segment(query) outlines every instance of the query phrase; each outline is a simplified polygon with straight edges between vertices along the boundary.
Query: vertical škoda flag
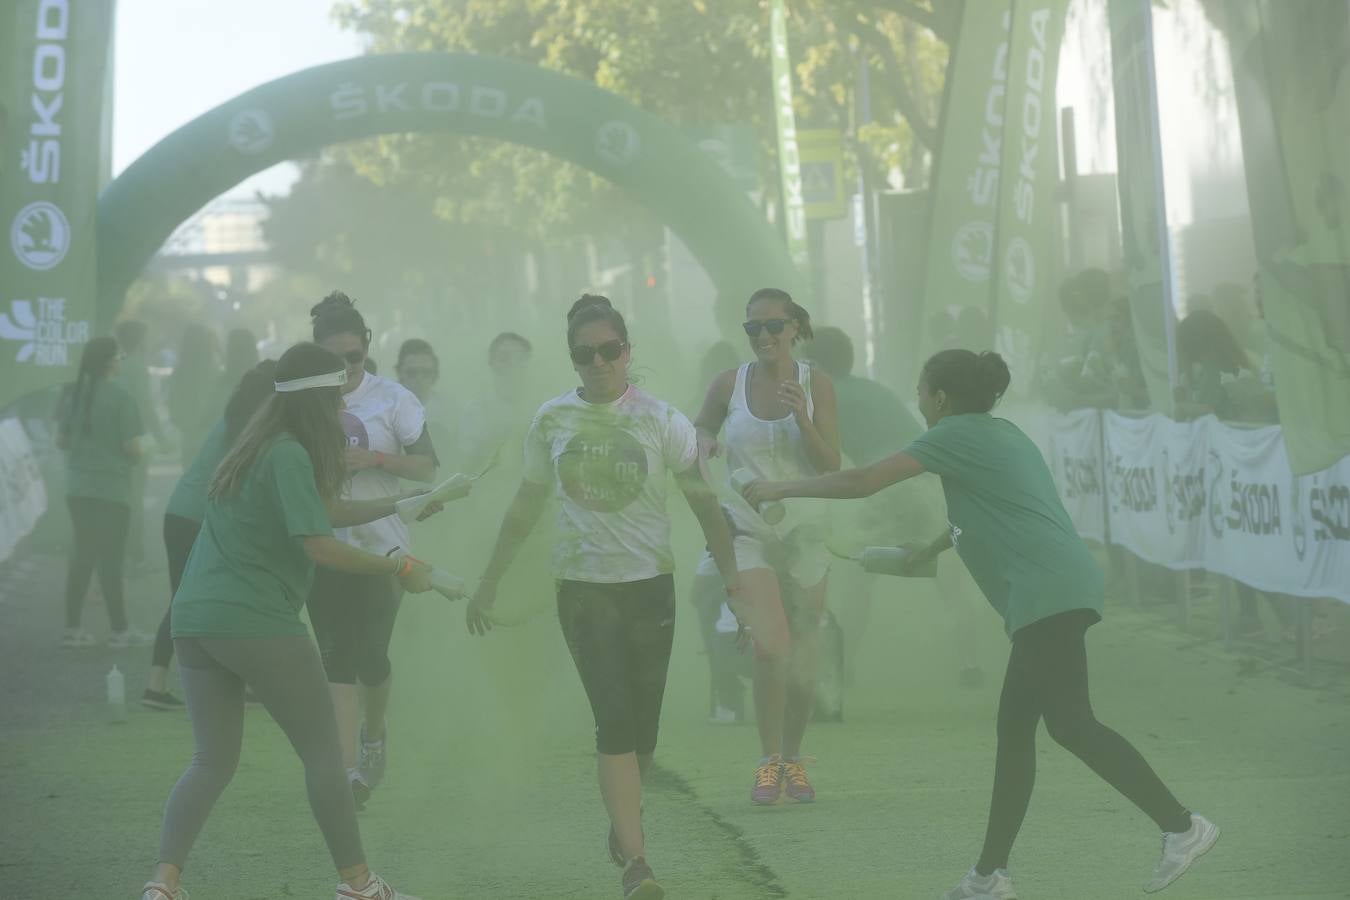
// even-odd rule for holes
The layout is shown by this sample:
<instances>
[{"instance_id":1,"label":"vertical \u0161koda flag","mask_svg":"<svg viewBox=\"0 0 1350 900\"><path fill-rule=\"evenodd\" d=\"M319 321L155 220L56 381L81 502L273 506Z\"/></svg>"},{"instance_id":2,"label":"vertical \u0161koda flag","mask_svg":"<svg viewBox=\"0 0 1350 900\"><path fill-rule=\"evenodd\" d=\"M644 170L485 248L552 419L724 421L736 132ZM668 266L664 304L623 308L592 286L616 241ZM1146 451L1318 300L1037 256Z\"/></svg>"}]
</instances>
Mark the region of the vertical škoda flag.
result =
<instances>
[{"instance_id":1,"label":"vertical \u0161koda flag","mask_svg":"<svg viewBox=\"0 0 1350 900\"><path fill-rule=\"evenodd\" d=\"M926 327L930 316L950 306L973 307L986 317L992 308L991 274L995 250L995 222L997 217L1009 64L1008 44L1012 0L966 3L955 49L949 63L940 143L936 156L923 301L925 313L917 327ZM914 361L916 371L931 346ZM967 348L978 351L988 349L987 345Z\"/></svg>"},{"instance_id":2,"label":"vertical \u0161koda flag","mask_svg":"<svg viewBox=\"0 0 1350 900\"><path fill-rule=\"evenodd\" d=\"M800 157L793 105L792 74L788 42L785 0L771 0L771 45L773 88L784 221L788 251L805 282L809 284L810 259Z\"/></svg>"},{"instance_id":3,"label":"vertical \u0161koda flag","mask_svg":"<svg viewBox=\"0 0 1350 900\"><path fill-rule=\"evenodd\" d=\"M1012 0L997 213L993 234L995 251L990 263L994 273L994 300L991 312L995 349L1005 357L1015 375L1014 384L1030 385L1043 331L1046 308L1054 303L1059 275L1058 160L1056 78L1067 0Z\"/></svg>"},{"instance_id":4,"label":"vertical \u0161koda flag","mask_svg":"<svg viewBox=\"0 0 1350 900\"><path fill-rule=\"evenodd\" d=\"M1123 256L1136 343L1152 407L1169 416L1174 408L1174 386L1177 382L1170 256L1167 231L1152 37L1151 0L1108 0L1110 30Z\"/></svg>"},{"instance_id":5,"label":"vertical \u0161koda flag","mask_svg":"<svg viewBox=\"0 0 1350 900\"><path fill-rule=\"evenodd\" d=\"M1343 0L1309 0L1296 4L1263 0L1227 1L1221 8L1231 53L1262 303L1284 439L1292 469L1300 475L1323 470L1350 453L1350 159L1345 148L1350 131L1350 8Z\"/></svg>"},{"instance_id":6,"label":"vertical \u0161koda flag","mask_svg":"<svg viewBox=\"0 0 1350 900\"><path fill-rule=\"evenodd\" d=\"M0 406L30 392L71 379L95 317L95 225L104 132L102 111L112 30L113 0L10 0L0 5L0 202L0 378Z\"/></svg>"}]
</instances>

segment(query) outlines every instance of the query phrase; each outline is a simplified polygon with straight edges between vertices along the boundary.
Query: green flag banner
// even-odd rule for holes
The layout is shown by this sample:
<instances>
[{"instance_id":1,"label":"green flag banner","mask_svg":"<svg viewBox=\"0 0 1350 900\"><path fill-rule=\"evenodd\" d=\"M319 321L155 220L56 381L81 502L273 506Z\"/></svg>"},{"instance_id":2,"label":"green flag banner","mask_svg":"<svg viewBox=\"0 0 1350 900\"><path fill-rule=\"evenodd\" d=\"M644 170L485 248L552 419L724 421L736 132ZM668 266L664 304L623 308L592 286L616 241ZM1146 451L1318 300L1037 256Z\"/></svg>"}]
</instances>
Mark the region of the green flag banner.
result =
<instances>
[{"instance_id":1,"label":"green flag banner","mask_svg":"<svg viewBox=\"0 0 1350 900\"><path fill-rule=\"evenodd\" d=\"M1008 76L1008 45L1012 0L992 0L978 4L965 4L957 40L948 65L940 141L937 151L922 304L926 312L921 321L926 323L931 315L952 306L969 307L967 341L981 344L968 349L987 349L993 342L987 319L994 303L991 279L995 247L994 225L997 217ZM916 369L928 352L923 349L914 361Z\"/></svg>"},{"instance_id":2,"label":"green flag banner","mask_svg":"<svg viewBox=\"0 0 1350 900\"><path fill-rule=\"evenodd\" d=\"M773 0L771 7L771 46L773 88L778 144L778 159L780 172L785 228L788 250L793 262L804 275L809 272L810 263L806 213L804 200L800 157L793 105L792 79L786 20L785 0Z\"/></svg>"},{"instance_id":3,"label":"green flag banner","mask_svg":"<svg viewBox=\"0 0 1350 900\"><path fill-rule=\"evenodd\" d=\"M1012 3L997 213L994 231L994 301L991 313L995 347L1019 376L1013 385L1029 386L1046 320L1045 310L1052 305L1059 274L1057 191L1059 179L1056 90L1056 78L1067 0L1016 0Z\"/></svg>"},{"instance_id":4,"label":"green flag banner","mask_svg":"<svg viewBox=\"0 0 1350 900\"><path fill-rule=\"evenodd\" d=\"M1176 363L1170 257L1166 221L1152 41L1151 0L1107 0L1110 26L1123 257L1136 342L1152 408L1169 415L1173 412Z\"/></svg>"},{"instance_id":5,"label":"green flag banner","mask_svg":"<svg viewBox=\"0 0 1350 900\"><path fill-rule=\"evenodd\" d=\"M1221 7L1232 56L1250 208L1259 268L1259 288L1268 333L1276 393L1290 465L1298 475L1322 471L1350 453L1350 161L1345 146L1350 124L1350 7L1342 0L1308 0L1299 4L1229 0Z\"/></svg>"},{"instance_id":6,"label":"green flag banner","mask_svg":"<svg viewBox=\"0 0 1350 900\"><path fill-rule=\"evenodd\" d=\"M103 107L112 31L113 0L10 0L0 11L0 193L0 223L8 240L0 251L0 407L21 395L70 379L95 317L95 217L104 137Z\"/></svg>"}]
</instances>

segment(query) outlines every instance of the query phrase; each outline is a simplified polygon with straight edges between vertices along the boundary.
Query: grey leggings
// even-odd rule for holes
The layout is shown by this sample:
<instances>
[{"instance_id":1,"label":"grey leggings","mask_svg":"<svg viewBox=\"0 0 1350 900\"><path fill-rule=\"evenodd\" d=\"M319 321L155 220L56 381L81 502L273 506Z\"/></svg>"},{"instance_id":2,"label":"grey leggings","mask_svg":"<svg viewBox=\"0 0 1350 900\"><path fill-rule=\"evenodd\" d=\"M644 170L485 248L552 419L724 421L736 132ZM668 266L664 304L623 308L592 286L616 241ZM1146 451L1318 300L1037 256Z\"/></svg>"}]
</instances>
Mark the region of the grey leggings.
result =
<instances>
[{"instance_id":1,"label":"grey leggings","mask_svg":"<svg viewBox=\"0 0 1350 900\"><path fill-rule=\"evenodd\" d=\"M158 861L181 868L214 804L236 771L242 740L245 687L247 683L289 739L303 763L310 804L337 868L344 869L365 863L353 800L343 761L334 712L324 672L315 647L307 635L294 637L213 639L177 638L174 642L196 746L190 766L176 784L167 802Z\"/></svg>"}]
</instances>

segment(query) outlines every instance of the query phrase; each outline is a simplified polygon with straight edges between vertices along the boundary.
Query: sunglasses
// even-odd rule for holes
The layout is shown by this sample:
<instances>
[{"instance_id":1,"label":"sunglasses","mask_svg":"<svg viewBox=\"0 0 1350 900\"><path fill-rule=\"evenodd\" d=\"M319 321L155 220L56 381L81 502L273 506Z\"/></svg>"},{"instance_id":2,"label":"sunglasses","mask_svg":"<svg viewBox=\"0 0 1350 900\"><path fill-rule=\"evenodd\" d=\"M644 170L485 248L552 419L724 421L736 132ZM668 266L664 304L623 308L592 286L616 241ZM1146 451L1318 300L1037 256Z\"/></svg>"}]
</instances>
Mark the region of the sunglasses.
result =
<instances>
[{"instance_id":1,"label":"sunglasses","mask_svg":"<svg viewBox=\"0 0 1350 900\"><path fill-rule=\"evenodd\" d=\"M767 330L771 336L781 334L790 320L782 318L746 321L742 326L746 334L752 338L758 337L762 330Z\"/></svg>"},{"instance_id":2,"label":"sunglasses","mask_svg":"<svg viewBox=\"0 0 1350 900\"><path fill-rule=\"evenodd\" d=\"M365 360L367 353L362 350L351 350L341 355L347 364L355 366L360 364Z\"/></svg>"},{"instance_id":3,"label":"sunglasses","mask_svg":"<svg viewBox=\"0 0 1350 900\"><path fill-rule=\"evenodd\" d=\"M597 346L578 345L571 348L570 355L574 364L578 366L591 365L597 352L604 362L613 362L620 358L627 346L625 342L616 339L605 342Z\"/></svg>"}]
</instances>

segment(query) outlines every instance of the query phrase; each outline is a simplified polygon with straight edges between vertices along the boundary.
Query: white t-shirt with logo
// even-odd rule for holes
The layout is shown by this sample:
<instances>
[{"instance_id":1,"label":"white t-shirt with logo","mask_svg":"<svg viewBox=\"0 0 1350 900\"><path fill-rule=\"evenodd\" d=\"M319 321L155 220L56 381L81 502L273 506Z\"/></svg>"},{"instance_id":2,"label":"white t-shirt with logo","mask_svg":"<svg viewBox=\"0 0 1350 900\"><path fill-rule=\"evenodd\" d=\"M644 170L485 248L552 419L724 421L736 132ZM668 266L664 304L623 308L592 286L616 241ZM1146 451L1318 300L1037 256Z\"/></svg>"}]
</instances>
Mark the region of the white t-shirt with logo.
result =
<instances>
[{"instance_id":1,"label":"white t-shirt with logo","mask_svg":"<svg viewBox=\"0 0 1350 900\"><path fill-rule=\"evenodd\" d=\"M559 500L559 532L552 566L556 578L597 583L624 583L674 572L674 560L670 545L670 526L666 508L667 472L682 473L698 462L696 431L687 417L670 405L631 385L618 400L598 405L583 400L576 389L545 403L537 412L524 441L524 478L538 484L553 483Z\"/></svg>"},{"instance_id":2,"label":"white t-shirt with logo","mask_svg":"<svg viewBox=\"0 0 1350 900\"><path fill-rule=\"evenodd\" d=\"M400 454L420 438L426 425L426 415L421 403L412 392L393 380L366 372L359 387L344 396L345 406L340 415L349 445L392 456ZM367 524L336 530L335 535L345 542L362 549L383 555L398 547L411 552L409 528L398 516L390 516ZM400 492L399 477L379 468L368 468L356 472L348 482L344 497L356 500L378 499Z\"/></svg>"}]
</instances>

